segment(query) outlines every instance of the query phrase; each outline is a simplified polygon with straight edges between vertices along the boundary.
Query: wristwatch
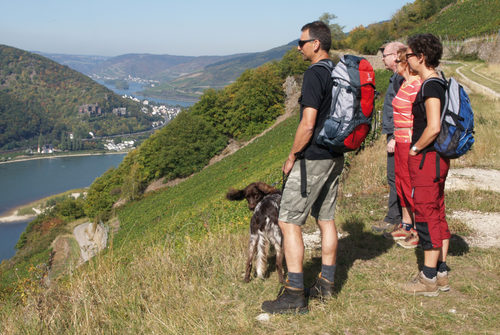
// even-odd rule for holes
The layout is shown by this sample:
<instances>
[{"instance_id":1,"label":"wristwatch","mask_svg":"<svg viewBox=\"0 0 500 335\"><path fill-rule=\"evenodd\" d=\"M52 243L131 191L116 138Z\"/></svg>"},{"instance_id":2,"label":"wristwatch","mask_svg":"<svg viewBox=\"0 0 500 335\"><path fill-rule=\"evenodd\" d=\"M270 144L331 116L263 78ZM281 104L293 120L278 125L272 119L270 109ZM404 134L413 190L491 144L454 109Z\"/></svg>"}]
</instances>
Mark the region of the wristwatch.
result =
<instances>
[{"instance_id":1,"label":"wristwatch","mask_svg":"<svg viewBox=\"0 0 500 335\"><path fill-rule=\"evenodd\" d=\"M411 150L415 152L416 154L419 150L415 145L411 147Z\"/></svg>"}]
</instances>

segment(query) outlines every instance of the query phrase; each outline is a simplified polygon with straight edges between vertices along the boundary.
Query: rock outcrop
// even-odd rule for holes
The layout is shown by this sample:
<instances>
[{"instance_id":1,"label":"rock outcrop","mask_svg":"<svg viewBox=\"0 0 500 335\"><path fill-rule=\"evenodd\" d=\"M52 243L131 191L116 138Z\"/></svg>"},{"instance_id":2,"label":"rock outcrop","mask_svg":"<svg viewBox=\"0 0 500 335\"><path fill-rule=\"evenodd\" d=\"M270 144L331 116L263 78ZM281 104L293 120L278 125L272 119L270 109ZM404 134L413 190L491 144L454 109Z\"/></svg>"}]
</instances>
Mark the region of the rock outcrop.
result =
<instances>
[{"instance_id":1,"label":"rock outcrop","mask_svg":"<svg viewBox=\"0 0 500 335\"><path fill-rule=\"evenodd\" d=\"M80 247L80 263L85 262L96 255L106 247L108 236L108 229L102 222L98 224L90 222L87 222L76 227L73 232L74 236Z\"/></svg>"}]
</instances>

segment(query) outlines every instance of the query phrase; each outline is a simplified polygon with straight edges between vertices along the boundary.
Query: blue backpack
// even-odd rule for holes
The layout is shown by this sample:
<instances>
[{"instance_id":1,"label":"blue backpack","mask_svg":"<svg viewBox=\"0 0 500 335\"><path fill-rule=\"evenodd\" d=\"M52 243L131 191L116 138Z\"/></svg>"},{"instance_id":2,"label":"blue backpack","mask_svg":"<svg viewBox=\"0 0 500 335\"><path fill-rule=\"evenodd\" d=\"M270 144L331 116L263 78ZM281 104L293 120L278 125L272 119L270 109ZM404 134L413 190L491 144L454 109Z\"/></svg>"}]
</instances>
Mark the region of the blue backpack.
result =
<instances>
[{"instance_id":1,"label":"blue backpack","mask_svg":"<svg viewBox=\"0 0 500 335\"><path fill-rule=\"evenodd\" d=\"M454 78L450 78L448 82L444 80L436 78L431 78L425 82L434 81L438 81L446 87L446 94L445 102L441 116L441 129L439 134L434 143L434 149L438 152L441 157L448 158L457 158L465 154L471 147L475 140L473 136L474 132L474 116L468 95L460 84ZM425 81L421 89L423 92Z\"/></svg>"}]
</instances>

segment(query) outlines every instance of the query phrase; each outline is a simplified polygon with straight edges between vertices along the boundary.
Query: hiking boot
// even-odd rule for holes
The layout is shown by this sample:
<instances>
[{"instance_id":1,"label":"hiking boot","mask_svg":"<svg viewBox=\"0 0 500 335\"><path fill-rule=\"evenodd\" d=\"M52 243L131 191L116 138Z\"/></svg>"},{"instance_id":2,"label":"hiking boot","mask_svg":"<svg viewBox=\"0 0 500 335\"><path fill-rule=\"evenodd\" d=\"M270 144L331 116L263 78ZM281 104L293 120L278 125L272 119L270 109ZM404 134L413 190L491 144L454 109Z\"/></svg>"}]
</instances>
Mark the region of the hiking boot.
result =
<instances>
[{"instance_id":1,"label":"hiking boot","mask_svg":"<svg viewBox=\"0 0 500 335\"><path fill-rule=\"evenodd\" d=\"M404 228L402 224L397 225L395 228L392 232L388 233L384 233L384 237L394 240L403 240L412 233L409 232L411 231L408 231Z\"/></svg>"},{"instance_id":2,"label":"hiking boot","mask_svg":"<svg viewBox=\"0 0 500 335\"><path fill-rule=\"evenodd\" d=\"M279 292L276 300L263 301L262 306L262 311L272 314L278 314L293 313L304 314L308 312L307 302L304 293L304 289L298 289L286 286L282 286Z\"/></svg>"},{"instance_id":3,"label":"hiking boot","mask_svg":"<svg viewBox=\"0 0 500 335\"><path fill-rule=\"evenodd\" d=\"M411 249L416 248L419 244L419 240L418 233L412 228L410 231L410 235L409 235L403 240L398 240L397 243L400 246L407 249Z\"/></svg>"},{"instance_id":4,"label":"hiking boot","mask_svg":"<svg viewBox=\"0 0 500 335\"><path fill-rule=\"evenodd\" d=\"M380 233L389 231L393 231L398 225L399 224L394 224L389 222L383 221L382 222L378 222L373 225L372 226L371 228L373 232Z\"/></svg>"},{"instance_id":5,"label":"hiking boot","mask_svg":"<svg viewBox=\"0 0 500 335\"><path fill-rule=\"evenodd\" d=\"M437 272L437 286L440 291L446 292L450 290L448 275L448 272L446 271L442 272Z\"/></svg>"},{"instance_id":6,"label":"hiking boot","mask_svg":"<svg viewBox=\"0 0 500 335\"><path fill-rule=\"evenodd\" d=\"M428 279L423 273L424 272L420 272L413 280L408 283L403 285L403 290L407 293L416 295L431 296L439 296L439 290L437 284L437 278Z\"/></svg>"},{"instance_id":7,"label":"hiking boot","mask_svg":"<svg viewBox=\"0 0 500 335\"><path fill-rule=\"evenodd\" d=\"M316 281L313 286L307 289L306 288L305 296L313 299L316 298L323 300L327 299L332 297L333 293L334 283L329 281L328 280L323 278L320 273Z\"/></svg>"}]
</instances>

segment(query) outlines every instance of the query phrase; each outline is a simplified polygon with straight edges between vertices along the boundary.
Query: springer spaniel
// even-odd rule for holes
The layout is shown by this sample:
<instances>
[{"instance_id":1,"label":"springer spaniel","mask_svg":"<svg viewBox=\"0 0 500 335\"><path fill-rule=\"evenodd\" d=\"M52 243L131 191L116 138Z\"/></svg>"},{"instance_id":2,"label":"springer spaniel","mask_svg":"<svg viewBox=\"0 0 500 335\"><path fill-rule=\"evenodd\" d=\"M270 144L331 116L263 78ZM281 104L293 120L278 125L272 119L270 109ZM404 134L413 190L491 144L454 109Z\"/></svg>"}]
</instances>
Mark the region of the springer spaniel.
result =
<instances>
[{"instance_id":1,"label":"springer spaniel","mask_svg":"<svg viewBox=\"0 0 500 335\"><path fill-rule=\"evenodd\" d=\"M282 234L278 224L278 219L279 207L281 199L281 191L262 182L252 183L242 190L237 190L233 189L229 190L226 196L227 200L241 200L247 198L249 210L254 211L250 224L250 239L248 249L248 256L246 264L245 282L249 282L252 268L252 262L256 252L256 269L257 277L263 279L267 263L267 257L269 242L273 245L276 251L276 266L280 282L284 284L283 271L283 261L284 255L282 245Z\"/></svg>"}]
</instances>

